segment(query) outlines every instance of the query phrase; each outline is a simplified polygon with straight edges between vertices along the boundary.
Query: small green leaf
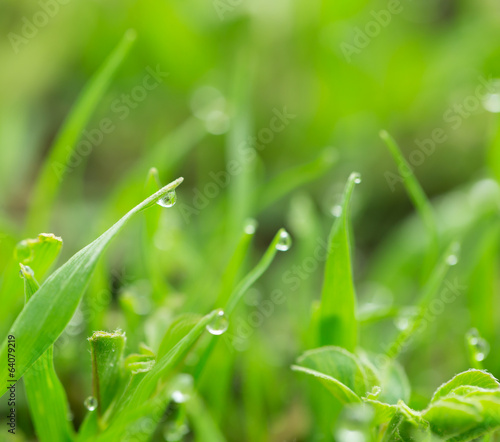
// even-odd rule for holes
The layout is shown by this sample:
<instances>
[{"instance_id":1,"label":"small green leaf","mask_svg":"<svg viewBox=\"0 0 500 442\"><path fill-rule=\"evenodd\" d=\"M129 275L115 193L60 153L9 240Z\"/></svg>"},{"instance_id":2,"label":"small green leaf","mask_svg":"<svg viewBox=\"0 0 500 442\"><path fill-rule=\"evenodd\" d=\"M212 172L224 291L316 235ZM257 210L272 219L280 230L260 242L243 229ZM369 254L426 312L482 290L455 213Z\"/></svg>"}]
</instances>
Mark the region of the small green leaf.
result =
<instances>
[{"instance_id":1,"label":"small green leaf","mask_svg":"<svg viewBox=\"0 0 500 442\"><path fill-rule=\"evenodd\" d=\"M373 372L368 372L357 356L354 355L342 348L338 347L324 347L308 351L298 358L296 365L292 366L292 370L300 371L315 377L327 388L331 391L338 400L343 403L357 402L361 401L360 397L365 395L370 392L378 383Z\"/></svg>"},{"instance_id":2,"label":"small green leaf","mask_svg":"<svg viewBox=\"0 0 500 442\"><path fill-rule=\"evenodd\" d=\"M351 265L351 246L349 236L349 208L351 198L355 185L360 179L358 174L352 173L346 184L340 215L333 224L330 234L329 243L329 250L325 268L320 310L319 339L319 345L337 345L345 348L351 352L355 350L358 340L358 330L356 316L356 298L353 281Z\"/></svg>"},{"instance_id":3,"label":"small green leaf","mask_svg":"<svg viewBox=\"0 0 500 442\"><path fill-rule=\"evenodd\" d=\"M500 388L500 384L495 377L483 370L472 369L458 374L449 381L440 386L435 392L431 400L431 403L435 402L451 393L455 389L458 387L467 386L472 386L484 389L492 389L496 390Z\"/></svg>"}]
</instances>

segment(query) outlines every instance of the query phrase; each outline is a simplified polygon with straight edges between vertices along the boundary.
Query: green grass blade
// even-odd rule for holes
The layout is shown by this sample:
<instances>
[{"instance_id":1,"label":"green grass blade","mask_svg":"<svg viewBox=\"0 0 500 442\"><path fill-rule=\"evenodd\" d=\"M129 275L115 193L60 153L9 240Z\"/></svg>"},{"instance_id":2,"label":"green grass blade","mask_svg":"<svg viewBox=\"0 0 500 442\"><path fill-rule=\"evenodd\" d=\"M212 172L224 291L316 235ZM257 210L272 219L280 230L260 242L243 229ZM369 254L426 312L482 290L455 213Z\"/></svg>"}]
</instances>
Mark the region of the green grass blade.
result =
<instances>
[{"instance_id":1,"label":"green grass blade","mask_svg":"<svg viewBox=\"0 0 500 442\"><path fill-rule=\"evenodd\" d=\"M252 220L249 220L231 257L223 275L219 294L216 305L223 305L227 303L233 289L246 257L252 240L256 230L256 221Z\"/></svg>"},{"instance_id":2,"label":"green grass blade","mask_svg":"<svg viewBox=\"0 0 500 442\"><path fill-rule=\"evenodd\" d=\"M352 275L351 260L351 248L349 234L349 210L351 198L355 185L360 179L358 174L352 173L349 178L346 185L340 214L333 224L330 234L328 256L326 261L320 309L319 332L319 346L334 345L340 346L352 352L356 349L358 339L358 329L356 317L356 298Z\"/></svg>"},{"instance_id":3,"label":"green grass blade","mask_svg":"<svg viewBox=\"0 0 500 442\"><path fill-rule=\"evenodd\" d=\"M282 227L276 234L260 261L245 277L237 286L231 294L223 310L228 317L231 314L238 303L244 294L267 269L272 262L277 252L277 246L280 241L282 234L287 233Z\"/></svg>"},{"instance_id":4,"label":"green grass blade","mask_svg":"<svg viewBox=\"0 0 500 442\"><path fill-rule=\"evenodd\" d=\"M55 341L62 332L72 317L81 299L98 260L108 244L118 233L131 217L139 212L153 205L170 191L174 189L184 180L179 178L166 186L142 202L131 210L109 229L94 241L77 253L46 280L18 317L12 327L9 334L16 336L19 348L16 357L16 375L19 379L25 372ZM7 340L5 339L0 349L0 356L7 359ZM0 370L0 379L7 380L7 368L5 364Z\"/></svg>"},{"instance_id":5,"label":"green grass blade","mask_svg":"<svg viewBox=\"0 0 500 442\"><path fill-rule=\"evenodd\" d=\"M403 155L395 140L387 131L383 130L380 134L381 139L385 142L399 169L407 172L403 174L403 181L406 189L421 218L424 225L429 236L430 244L428 259L424 274L428 273L435 263L439 252L439 246L438 229L432 207L426 195L412 171L411 167L406 160Z\"/></svg>"},{"instance_id":6,"label":"green grass blade","mask_svg":"<svg viewBox=\"0 0 500 442\"><path fill-rule=\"evenodd\" d=\"M110 84L115 73L127 55L136 38L135 30L127 31L119 44L85 87L79 96L71 111L65 120L57 136L48 156L45 160L41 171L34 188L31 206L27 221L28 232L45 228L48 224L52 205L55 199L68 162L79 138L97 105Z\"/></svg>"},{"instance_id":7,"label":"green grass blade","mask_svg":"<svg viewBox=\"0 0 500 442\"><path fill-rule=\"evenodd\" d=\"M257 211L262 211L295 189L303 185L320 177L330 170L337 160L338 157L336 151L329 148L323 151L316 159L306 164L300 165L282 173L263 186L257 199L258 203Z\"/></svg>"},{"instance_id":8,"label":"green grass blade","mask_svg":"<svg viewBox=\"0 0 500 442\"><path fill-rule=\"evenodd\" d=\"M426 284L423 288L417 306L419 312L408 327L400 332L393 343L389 348L387 355L392 358L397 357L407 344L409 340L419 329L423 322L430 303L436 295L450 268L455 262L449 260L451 256L456 261L458 258L458 251L459 247L457 243L453 242L447 249L440 259L438 264L429 278Z\"/></svg>"},{"instance_id":9,"label":"green grass blade","mask_svg":"<svg viewBox=\"0 0 500 442\"><path fill-rule=\"evenodd\" d=\"M31 417L33 421L36 433L40 442L67 442L73 440L73 431L68 419L69 408L65 391L55 371L53 363L53 347L51 346L33 365L24 375L24 383ZM40 288L32 270L21 264L21 273L24 278L26 303L35 293Z\"/></svg>"}]
</instances>

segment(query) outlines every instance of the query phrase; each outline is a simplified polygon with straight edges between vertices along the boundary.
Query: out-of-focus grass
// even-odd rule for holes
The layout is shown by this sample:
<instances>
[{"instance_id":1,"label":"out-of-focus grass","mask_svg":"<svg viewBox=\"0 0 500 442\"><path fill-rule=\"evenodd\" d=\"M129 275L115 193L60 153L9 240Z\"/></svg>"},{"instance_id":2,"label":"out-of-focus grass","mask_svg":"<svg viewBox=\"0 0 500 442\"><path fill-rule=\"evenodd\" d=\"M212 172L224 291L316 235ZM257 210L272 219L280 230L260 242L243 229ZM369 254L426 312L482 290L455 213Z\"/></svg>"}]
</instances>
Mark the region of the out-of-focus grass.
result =
<instances>
[{"instance_id":1,"label":"out-of-focus grass","mask_svg":"<svg viewBox=\"0 0 500 442\"><path fill-rule=\"evenodd\" d=\"M424 408L436 386L469 367L465 334L473 326L491 343L490 354L481 364L495 375L500 375L498 344L498 176L498 120L477 98L477 88L490 79L500 77L500 11L493 1L461 2L401 2L403 9L349 61L342 52L341 43L353 43L359 29L363 29L388 2L244 1L228 9L221 20L214 1L58 3L58 11L27 40L14 48L11 33L23 35L23 27L44 9L36 2L10 0L2 5L0 52L0 245L2 334L6 332L23 306L23 285L11 260L30 209L30 237L46 230L64 238L63 262L152 192L143 187L150 168L156 166L161 183L185 176L175 208L145 214L145 219L134 221L100 261L81 306L54 349L55 367L66 390L75 427L85 418L84 399L91 394L90 359L82 364L91 331L123 329L127 335L127 354L138 351L141 341L157 351L175 316L182 313L204 314L224 304L239 281L256 263L283 224L295 242L243 296L230 321L229 333L213 344L203 336L185 368L195 373L196 360L211 350L186 413L188 425L233 440L309 440L327 430L315 404L330 400L322 391L311 389L289 367L298 355L315 346L310 320L322 289L324 261L314 259L332 224L331 208L339 205L345 180L352 170L360 170L363 179L352 198L352 230L356 239L351 255L360 316L367 318L380 314L387 319L362 322L359 328L360 345L376 353L384 352L413 313L411 309L431 268L428 233L413 209L401 181L391 185L386 173L399 174L377 133L384 127L394 136L432 205L441 245L459 237L463 240L460 261L445 279L464 288L442 313L435 314L415 347L399 357L412 383L411 407ZM85 129L96 130L105 118L114 126L89 152L68 158L77 164L63 179L47 225L37 224L37 201L31 206L36 180L51 154L49 150L78 97L128 29L136 29L137 39L106 90L101 92ZM32 438L25 399L19 390L18 437ZM138 95L149 68L169 73L156 88ZM255 217L260 225L255 235L241 235L248 217ZM277 131L272 123L277 114L293 115ZM429 141L440 128L444 142Z\"/></svg>"}]
</instances>

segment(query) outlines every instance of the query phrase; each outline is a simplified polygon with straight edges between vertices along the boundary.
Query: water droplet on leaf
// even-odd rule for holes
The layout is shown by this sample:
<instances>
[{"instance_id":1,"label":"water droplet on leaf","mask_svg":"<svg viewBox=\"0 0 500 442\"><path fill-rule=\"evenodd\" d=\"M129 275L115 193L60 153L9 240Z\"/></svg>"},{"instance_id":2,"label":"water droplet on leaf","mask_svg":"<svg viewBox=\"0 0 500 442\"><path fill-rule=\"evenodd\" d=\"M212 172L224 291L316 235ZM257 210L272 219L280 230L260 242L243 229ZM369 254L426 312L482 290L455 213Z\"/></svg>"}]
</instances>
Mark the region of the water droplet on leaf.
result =
<instances>
[{"instance_id":1,"label":"water droplet on leaf","mask_svg":"<svg viewBox=\"0 0 500 442\"><path fill-rule=\"evenodd\" d=\"M288 251L292 244L292 240L290 234L287 232L283 230L280 234L279 240L278 241L276 245L276 249L280 251Z\"/></svg>"},{"instance_id":2,"label":"water droplet on leaf","mask_svg":"<svg viewBox=\"0 0 500 442\"><path fill-rule=\"evenodd\" d=\"M86 398L84 402L84 406L90 411L94 411L97 407L98 406L98 402L96 398L92 396L90 396Z\"/></svg>"},{"instance_id":3,"label":"water droplet on leaf","mask_svg":"<svg viewBox=\"0 0 500 442\"><path fill-rule=\"evenodd\" d=\"M177 196L175 190L171 190L173 191L170 191L163 197L157 201L157 204L163 207L168 208L172 207L176 202L177 198Z\"/></svg>"},{"instance_id":4,"label":"water droplet on leaf","mask_svg":"<svg viewBox=\"0 0 500 442\"><path fill-rule=\"evenodd\" d=\"M219 310L216 315L212 320L206 327L209 332L213 335L220 335L224 333L228 329L229 323L227 319L223 310Z\"/></svg>"}]
</instances>

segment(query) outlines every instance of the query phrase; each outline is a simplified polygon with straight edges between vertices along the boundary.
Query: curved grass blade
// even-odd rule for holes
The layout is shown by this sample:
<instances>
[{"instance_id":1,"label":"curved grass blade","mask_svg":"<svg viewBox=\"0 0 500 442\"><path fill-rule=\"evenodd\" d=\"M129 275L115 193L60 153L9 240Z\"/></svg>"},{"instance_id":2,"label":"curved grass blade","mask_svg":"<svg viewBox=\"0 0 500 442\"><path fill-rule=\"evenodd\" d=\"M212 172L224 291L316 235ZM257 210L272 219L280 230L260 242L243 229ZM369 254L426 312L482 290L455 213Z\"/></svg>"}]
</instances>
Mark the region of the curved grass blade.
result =
<instances>
[{"instance_id":1,"label":"curved grass blade","mask_svg":"<svg viewBox=\"0 0 500 442\"><path fill-rule=\"evenodd\" d=\"M281 228L276 234L260 261L245 277L236 287L230 296L224 308L223 309L226 315L230 315L244 294L262 275L265 272L272 262L277 252L277 246L280 240L282 234L286 233L285 229Z\"/></svg>"},{"instance_id":2,"label":"curved grass blade","mask_svg":"<svg viewBox=\"0 0 500 442\"><path fill-rule=\"evenodd\" d=\"M417 305L418 309L418 313L407 328L401 331L387 352L387 356L391 358L396 358L408 343L409 339L413 337L418 331L423 322L430 303L436 295L448 272L450 267L454 262L448 259L452 256L457 259L459 247L458 243L453 242L441 257L439 262L430 276L426 284L423 288L419 301Z\"/></svg>"},{"instance_id":3,"label":"curved grass blade","mask_svg":"<svg viewBox=\"0 0 500 442\"><path fill-rule=\"evenodd\" d=\"M356 316L356 298L352 275L351 262L351 248L349 234L349 210L351 198L355 185L360 179L358 174L352 173L347 182L341 207L342 211L340 215L335 221L330 232L328 257L326 262L319 314L319 346L334 345L340 346L352 352L355 350L358 340L358 330Z\"/></svg>"},{"instance_id":4,"label":"curved grass blade","mask_svg":"<svg viewBox=\"0 0 500 442\"><path fill-rule=\"evenodd\" d=\"M98 238L77 253L46 280L42 285L37 293L26 306L17 318L11 329L9 334L14 335L19 346L19 350L16 355L16 375L18 380L32 364L51 346L62 332L72 317L81 299L98 260L108 244L118 233L130 218L141 211L153 205L170 191L176 188L184 179L179 178L157 192L132 209L115 224ZM7 341L5 338L0 349L0 357L7 359ZM0 370L0 379L7 381L7 368L5 364Z\"/></svg>"},{"instance_id":5,"label":"curved grass blade","mask_svg":"<svg viewBox=\"0 0 500 442\"><path fill-rule=\"evenodd\" d=\"M48 350L40 357L24 375L24 382L30 413L38 439L42 442L67 442L72 441L74 437L72 428L68 419L69 407L65 391L55 371L53 363L53 349L51 345ZM26 304L39 288L33 272L30 268L20 264L22 274L24 279Z\"/></svg>"},{"instance_id":6,"label":"curved grass blade","mask_svg":"<svg viewBox=\"0 0 500 442\"><path fill-rule=\"evenodd\" d=\"M128 30L119 44L81 92L75 104L63 124L50 151L49 155L45 160L33 191L31 208L28 215L27 224L28 231L43 228L48 225L52 205L66 170L67 164L70 158L82 131L88 122L99 101L110 84L113 76L127 55L136 38L136 33L132 30Z\"/></svg>"},{"instance_id":7,"label":"curved grass blade","mask_svg":"<svg viewBox=\"0 0 500 442\"><path fill-rule=\"evenodd\" d=\"M407 162L393 137L387 131L383 130L380 133L381 139L385 142L399 169L407 172L403 174L403 179L405 187L421 218L429 236L430 243L429 252L424 272L424 276L428 275L433 267L438 256L439 250L439 244L438 231L436 222L432 207L425 193L414 175L410 165Z\"/></svg>"},{"instance_id":8,"label":"curved grass blade","mask_svg":"<svg viewBox=\"0 0 500 442\"><path fill-rule=\"evenodd\" d=\"M329 148L323 151L316 159L306 164L300 165L284 172L265 184L261 190L258 199L258 205L257 210L262 211L277 201L284 196L288 194L294 189L303 185L320 177L332 168L338 158L336 151Z\"/></svg>"},{"instance_id":9,"label":"curved grass blade","mask_svg":"<svg viewBox=\"0 0 500 442\"><path fill-rule=\"evenodd\" d=\"M228 299L223 309L225 314L229 317L232 312L247 290L258 280L271 264L277 251L276 246L280 240L281 234L286 231L282 228L276 234L268 248L259 262L240 282L234 289ZM212 338L208 344L196 368L194 375L195 380L198 381L200 378L208 360L218 341Z\"/></svg>"}]
</instances>

